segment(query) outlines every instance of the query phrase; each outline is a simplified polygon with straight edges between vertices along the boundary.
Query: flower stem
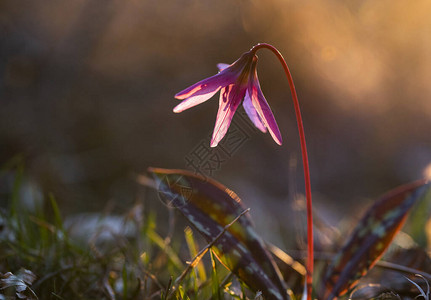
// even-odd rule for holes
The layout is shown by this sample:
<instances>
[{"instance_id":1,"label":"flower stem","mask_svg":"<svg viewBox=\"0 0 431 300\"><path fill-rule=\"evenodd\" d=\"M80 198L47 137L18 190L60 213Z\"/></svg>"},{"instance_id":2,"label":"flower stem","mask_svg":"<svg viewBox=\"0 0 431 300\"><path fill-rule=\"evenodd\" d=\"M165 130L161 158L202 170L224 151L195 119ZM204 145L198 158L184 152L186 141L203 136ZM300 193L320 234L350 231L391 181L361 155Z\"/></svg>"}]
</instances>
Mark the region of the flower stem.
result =
<instances>
[{"instance_id":1,"label":"flower stem","mask_svg":"<svg viewBox=\"0 0 431 300\"><path fill-rule=\"evenodd\" d=\"M269 44L263 43L255 45L250 51L255 54L260 48L266 48L272 51L278 58L282 65L289 83L293 101L299 134L300 140L303 163L305 185L307 216L307 230L308 252L307 262L306 266L307 270L306 280L307 290L307 300L311 300L312 294L312 285L314 262L313 239L313 230L312 207L312 201L310 177L308 158L305 136L301 112L297 95L292 76L288 67L281 53L276 48Z\"/></svg>"}]
</instances>

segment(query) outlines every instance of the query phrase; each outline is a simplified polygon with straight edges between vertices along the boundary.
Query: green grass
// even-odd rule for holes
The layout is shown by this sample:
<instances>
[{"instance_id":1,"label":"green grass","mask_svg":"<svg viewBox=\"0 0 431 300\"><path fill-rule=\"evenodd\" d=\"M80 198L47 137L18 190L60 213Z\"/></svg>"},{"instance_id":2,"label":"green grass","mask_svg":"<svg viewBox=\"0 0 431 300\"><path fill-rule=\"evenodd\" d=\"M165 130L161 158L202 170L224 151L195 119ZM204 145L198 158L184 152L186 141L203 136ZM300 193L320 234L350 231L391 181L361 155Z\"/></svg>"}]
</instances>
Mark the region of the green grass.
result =
<instances>
[{"instance_id":1,"label":"green grass","mask_svg":"<svg viewBox=\"0 0 431 300\"><path fill-rule=\"evenodd\" d=\"M191 300L210 299L234 299L238 300L263 299L261 292L253 293L231 272L222 265L210 248L224 233L233 224L249 209L242 212L210 243L206 243L202 237L186 225L184 217L178 218L175 210L161 205L156 191L149 195L146 203L138 202L121 213L102 213L65 216L54 195L38 193L30 197L24 192L29 185L21 159L17 157L0 170L0 198L8 203L0 212L0 299L187 299ZM413 257L420 257L427 247L418 248L400 252L401 260L397 258L394 263L378 261L377 270L386 271L381 274L377 272L367 278L366 284L362 284L351 292L356 295L370 295L374 293L372 289L378 287L379 300L389 295L403 299L419 298L430 299L430 273L398 264L403 260L409 261ZM292 268L296 262L290 257L283 259L283 255L288 256L282 250L271 245L270 250L276 257L285 279L290 281L295 288L289 291L292 299L299 299L303 285L302 280L294 280L302 277L306 270ZM393 285L388 291L384 287L392 284L386 276L399 275ZM328 262L324 257L316 264L321 267ZM411 219L420 221L417 215L413 214ZM346 294L339 299L348 299Z\"/></svg>"},{"instance_id":2,"label":"green grass","mask_svg":"<svg viewBox=\"0 0 431 300\"><path fill-rule=\"evenodd\" d=\"M13 297L21 296L30 299L229 299L253 299L255 295L231 277L231 273L216 260L209 250L202 259L194 260L192 269L186 267L206 244L197 241L191 228L187 227L182 235L163 236L159 230L155 211L145 211L142 204L138 203L122 215L86 215L73 221L63 217L54 195L49 195L30 208L23 200L20 192L24 181L24 169L20 163L17 167L2 170L0 181L7 175L13 182L11 189L3 196L7 199L8 207L0 211L1 226L0 235L0 299L4 296ZM85 223L93 224L90 228ZM175 228L181 232L183 228ZM241 291L245 291L247 298Z\"/></svg>"}]
</instances>

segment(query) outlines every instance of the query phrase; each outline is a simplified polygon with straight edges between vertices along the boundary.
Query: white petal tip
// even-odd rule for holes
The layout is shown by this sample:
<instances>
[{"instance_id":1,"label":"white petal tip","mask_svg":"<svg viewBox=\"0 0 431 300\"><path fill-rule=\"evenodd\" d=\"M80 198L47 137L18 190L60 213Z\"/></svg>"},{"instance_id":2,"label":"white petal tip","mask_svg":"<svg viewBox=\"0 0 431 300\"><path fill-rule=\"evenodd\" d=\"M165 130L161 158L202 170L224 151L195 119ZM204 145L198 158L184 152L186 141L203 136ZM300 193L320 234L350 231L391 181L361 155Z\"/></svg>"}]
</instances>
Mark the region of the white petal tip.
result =
<instances>
[{"instance_id":1,"label":"white petal tip","mask_svg":"<svg viewBox=\"0 0 431 300\"><path fill-rule=\"evenodd\" d=\"M218 145L218 141L217 143L213 138L210 143L210 147L213 148L214 148Z\"/></svg>"},{"instance_id":2,"label":"white petal tip","mask_svg":"<svg viewBox=\"0 0 431 300\"><path fill-rule=\"evenodd\" d=\"M175 113L179 113L185 110L183 109L181 104L180 104L178 105L173 108L173 112Z\"/></svg>"}]
</instances>

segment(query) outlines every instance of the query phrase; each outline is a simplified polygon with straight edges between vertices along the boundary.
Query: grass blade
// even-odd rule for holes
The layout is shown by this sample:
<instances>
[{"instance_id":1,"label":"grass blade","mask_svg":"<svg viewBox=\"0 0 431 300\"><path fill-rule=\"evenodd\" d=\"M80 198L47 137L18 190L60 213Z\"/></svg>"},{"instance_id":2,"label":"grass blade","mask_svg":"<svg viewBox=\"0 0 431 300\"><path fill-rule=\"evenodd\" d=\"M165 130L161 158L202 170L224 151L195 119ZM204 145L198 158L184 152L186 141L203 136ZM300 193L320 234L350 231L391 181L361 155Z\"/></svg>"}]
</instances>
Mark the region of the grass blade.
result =
<instances>
[{"instance_id":1,"label":"grass blade","mask_svg":"<svg viewBox=\"0 0 431 300\"><path fill-rule=\"evenodd\" d=\"M212 299L222 300L223 299L222 296L216 267L216 263L213 252L210 249L211 265L211 283L213 294Z\"/></svg>"},{"instance_id":2,"label":"grass blade","mask_svg":"<svg viewBox=\"0 0 431 300\"><path fill-rule=\"evenodd\" d=\"M197 246L193 236L193 232L191 228L187 227L185 230L185 236L187 244L189 249L190 255L192 257L196 257L198 253L197 248ZM195 268L199 277L199 280L203 282L206 281L206 274L204 266L199 260L196 264L195 262ZM194 261L190 262L193 263L193 262Z\"/></svg>"}]
</instances>

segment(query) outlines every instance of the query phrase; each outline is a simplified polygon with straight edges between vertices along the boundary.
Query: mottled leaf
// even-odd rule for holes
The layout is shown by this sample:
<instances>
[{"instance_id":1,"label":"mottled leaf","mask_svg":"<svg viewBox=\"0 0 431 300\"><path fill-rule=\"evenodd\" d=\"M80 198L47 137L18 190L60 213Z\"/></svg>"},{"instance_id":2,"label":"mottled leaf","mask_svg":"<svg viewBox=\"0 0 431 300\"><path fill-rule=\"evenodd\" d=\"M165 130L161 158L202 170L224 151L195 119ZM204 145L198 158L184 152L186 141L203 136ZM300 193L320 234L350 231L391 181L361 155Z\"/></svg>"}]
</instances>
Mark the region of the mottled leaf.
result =
<instances>
[{"instance_id":1,"label":"mottled leaf","mask_svg":"<svg viewBox=\"0 0 431 300\"><path fill-rule=\"evenodd\" d=\"M245 210L239 198L235 193L219 183L209 178L202 178L190 172L182 170L150 169L158 185L159 198L167 205L176 207L205 238L209 243L222 232L226 226ZM213 249L220 261L254 291L261 291L266 299L289 299L287 292L279 271L262 240L255 232L249 215L245 214L226 231L215 243Z\"/></svg>"},{"instance_id":2,"label":"mottled leaf","mask_svg":"<svg viewBox=\"0 0 431 300\"><path fill-rule=\"evenodd\" d=\"M431 241L430 237L431 229L431 195L426 201L422 201L413 207L405 224L402 230L407 233L410 237L414 239L415 243L420 247L424 249L431 248Z\"/></svg>"},{"instance_id":3,"label":"mottled leaf","mask_svg":"<svg viewBox=\"0 0 431 300\"><path fill-rule=\"evenodd\" d=\"M37 299L37 297L33 291L30 287L33 282L35 281L36 277L30 270L24 269L20 269L17 276L10 272L4 274L0 273L0 292L2 295L4 291L8 289L13 289L13 293L5 293L9 295L14 294L16 295L12 298L25 299Z\"/></svg>"},{"instance_id":4,"label":"mottled leaf","mask_svg":"<svg viewBox=\"0 0 431 300\"><path fill-rule=\"evenodd\" d=\"M414 204L426 194L430 187L430 184L423 180L406 185L400 187L386 194L372 206L367 211L339 253L335 256L326 273L321 294L323 299L335 299L339 296L344 294L356 284L358 280L368 272L382 255L391 242L394 236L401 228L410 210Z\"/></svg>"}]
</instances>

